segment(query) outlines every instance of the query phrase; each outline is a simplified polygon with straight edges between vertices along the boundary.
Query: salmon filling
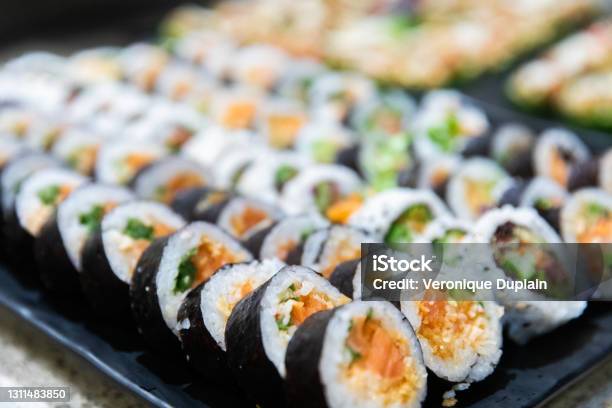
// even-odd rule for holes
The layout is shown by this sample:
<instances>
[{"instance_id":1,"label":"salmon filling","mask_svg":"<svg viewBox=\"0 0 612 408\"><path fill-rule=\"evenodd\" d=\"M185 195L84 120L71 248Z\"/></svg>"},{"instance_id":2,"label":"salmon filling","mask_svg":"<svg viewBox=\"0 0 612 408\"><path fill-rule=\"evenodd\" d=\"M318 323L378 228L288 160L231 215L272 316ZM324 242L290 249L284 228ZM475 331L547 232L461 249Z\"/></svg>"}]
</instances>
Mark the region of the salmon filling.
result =
<instances>
[{"instance_id":1,"label":"salmon filling","mask_svg":"<svg viewBox=\"0 0 612 408\"><path fill-rule=\"evenodd\" d=\"M213 241L207 237L203 237L198 247L193 248L183 256L178 266L178 273L175 281L174 292L181 293L198 285L207 280L222 266L231 263L235 263L243 261L243 257L231 251L228 247L221 243Z\"/></svg>"},{"instance_id":2,"label":"salmon filling","mask_svg":"<svg viewBox=\"0 0 612 408\"><path fill-rule=\"evenodd\" d=\"M349 298L343 297L341 302L336 302L326 294L318 291L309 285L304 285L300 282L295 282L288 287L281 295L281 299L279 303L279 312L275 315L278 331L292 333L299 325L311 315L320 311L327 310L342 304L348 303Z\"/></svg>"},{"instance_id":3,"label":"salmon filling","mask_svg":"<svg viewBox=\"0 0 612 408\"><path fill-rule=\"evenodd\" d=\"M592 203L585 205L582 211L585 217L580 217L575 224L577 241L582 243L611 242L612 240L612 211L600 205Z\"/></svg>"},{"instance_id":4,"label":"salmon filling","mask_svg":"<svg viewBox=\"0 0 612 408\"><path fill-rule=\"evenodd\" d=\"M416 369L406 341L398 334L387 329L379 319L373 317L371 309L367 316L354 317L350 323L348 336L345 343L346 350L350 358L350 362L344 373L347 381L355 391L367 393L368 397L374 395L382 397L383 406L400 403L405 405L414 399L422 385L423 379L416 374Z\"/></svg>"},{"instance_id":5,"label":"salmon filling","mask_svg":"<svg viewBox=\"0 0 612 408\"><path fill-rule=\"evenodd\" d=\"M143 253L149 246L154 239L174 233L175 229L161 222L154 222L151 224L147 224L136 218L129 218L123 231L124 235L130 238L120 247L121 251L127 255L130 263L129 268L131 274L134 270L138 261Z\"/></svg>"},{"instance_id":6,"label":"salmon filling","mask_svg":"<svg viewBox=\"0 0 612 408\"><path fill-rule=\"evenodd\" d=\"M346 224L351 215L357 211L363 204L364 199L361 195L354 193L356 194L351 194L328 207L325 213L326 216L331 222L339 224Z\"/></svg>"},{"instance_id":7,"label":"salmon filling","mask_svg":"<svg viewBox=\"0 0 612 408\"><path fill-rule=\"evenodd\" d=\"M245 101L243 102L236 102L228 106L227 109L222 116L221 121L222 125L227 128L236 130L237 129L245 129L250 127L255 117L256 109L255 104Z\"/></svg>"},{"instance_id":8,"label":"salmon filling","mask_svg":"<svg viewBox=\"0 0 612 408\"><path fill-rule=\"evenodd\" d=\"M264 211L260 209L251 207L247 207L242 212L231 217L230 222L233 232L236 237L242 238L255 227L270 219L269 218L268 214Z\"/></svg>"},{"instance_id":9,"label":"salmon filling","mask_svg":"<svg viewBox=\"0 0 612 408\"><path fill-rule=\"evenodd\" d=\"M160 201L167 204L171 203L177 194L182 191L190 188L201 187L207 184L199 174L192 172L185 172L176 175L172 178L164 185L159 187L156 192L156 198Z\"/></svg>"},{"instance_id":10,"label":"salmon filling","mask_svg":"<svg viewBox=\"0 0 612 408\"><path fill-rule=\"evenodd\" d=\"M272 146L278 148L288 148L293 146L298 133L305 123L305 118L297 115L279 115L270 115L267 120L267 123L269 131L269 141Z\"/></svg>"},{"instance_id":11,"label":"salmon filling","mask_svg":"<svg viewBox=\"0 0 612 408\"><path fill-rule=\"evenodd\" d=\"M479 302L471 301L452 301L435 300L431 301L418 301L418 312L421 322L417 335L420 339L424 339L430 348L433 355L441 359L451 361L457 357L460 350L470 349L477 352L486 340L487 321L483 306Z\"/></svg>"}]
</instances>

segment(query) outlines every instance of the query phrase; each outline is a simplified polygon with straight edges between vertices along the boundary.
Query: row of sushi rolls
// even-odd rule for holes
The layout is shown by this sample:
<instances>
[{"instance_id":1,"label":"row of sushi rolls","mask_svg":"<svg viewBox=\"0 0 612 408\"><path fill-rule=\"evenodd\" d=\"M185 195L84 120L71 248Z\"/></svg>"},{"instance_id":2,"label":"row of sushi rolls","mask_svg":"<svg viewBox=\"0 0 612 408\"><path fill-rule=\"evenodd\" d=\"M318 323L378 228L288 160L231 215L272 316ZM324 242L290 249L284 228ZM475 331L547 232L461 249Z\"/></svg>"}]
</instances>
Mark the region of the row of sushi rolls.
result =
<instances>
[{"instance_id":1,"label":"row of sushi rolls","mask_svg":"<svg viewBox=\"0 0 612 408\"><path fill-rule=\"evenodd\" d=\"M435 242L602 243L612 242L612 149L593 153L574 132L556 127L538 133L523 124L495 122L480 108L452 89L431 91L417 101L399 88L381 87L362 74L331 70L314 59L293 56L276 46L259 43L246 45L217 27L186 32L172 38L170 49L149 43L85 50L66 57L43 52L28 53L7 62L0 71L0 182L3 255L19 275L36 272L48 293L65 298L81 295L99 319L135 326L151 349L163 356L183 355L198 374L215 382L236 384L260 406L417 407L425 400L428 374L449 382L451 390L442 397L444 406L455 405L460 391L492 374L502 354L502 330L515 342L524 343L582 315L586 301L529 301L514 303L447 299L397 302L361 300L361 243ZM516 262L510 266L525 279L533 279L537 270ZM179 23L208 9L181 9Z\"/></svg>"}]
</instances>

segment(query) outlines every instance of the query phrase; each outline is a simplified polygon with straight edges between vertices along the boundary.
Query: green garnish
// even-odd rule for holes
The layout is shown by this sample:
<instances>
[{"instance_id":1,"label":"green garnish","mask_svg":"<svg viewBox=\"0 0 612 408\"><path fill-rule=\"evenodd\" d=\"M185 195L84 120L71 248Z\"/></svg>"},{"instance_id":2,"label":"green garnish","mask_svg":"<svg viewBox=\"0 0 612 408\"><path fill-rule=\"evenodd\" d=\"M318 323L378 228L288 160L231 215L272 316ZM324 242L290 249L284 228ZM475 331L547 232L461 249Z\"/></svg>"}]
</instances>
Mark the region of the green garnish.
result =
<instances>
[{"instance_id":1,"label":"green garnish","mask_svg":"<svg viewBox=\"0 0 612 408\"><path fill-rule=\"evenodd\" d=\"M154 228L145 224L141 221L135 218L129 218L126 225L124 229L124 234L136 240L141 239L152 241L154 237Z\"/></svg>"},{"instance_id":2,"label":"green garnish","mask_svg":"<svg viewBox=\"0 0 612 408\"><path fill-rule=\"evenodd\" d=\"M597 203L588 203L585 207L585 214L589 219L593 220L597 220L601 218L606 218L610 216L610 210L604 206Z\"/></svg>"},{"instance_id":3,"label":"green garnish","mask_svg":"<svg viewBox=\"0 0 612 408\"><path fill-rule=\"evenodd\" d=\"M433 214L428 206L424 204L415 204L404 211L396 221L394 221L386 235L384 240L386 244L393 243L408 243L413 241L413 236L414 232L418 232L423 229L428 222L433 218Z\"/></svg>"},{"instance_id":4,"label":"green garnish","mask_svg":"<svg viewBox=\"0 0 612 408\"><path fill-rule=\"evenodd\" d=\"M300 242L304 242L314 231L313 227L302 231L300 235Z\"/></svg>"},{"instance_id":5,"label":"green garnish","mask_svg":"<svg viewBox=\"0 0 612 408\"><path fill-rule=\"evenodd\" d=\"M314 198L317 209L322 213L334 202L335 196L335 187L333 183L329 182L322 182L315 186L314 192L315 194Z\"/></svg>"},{"instance_id":6,"label":"green garnish","mask_svg":"<svg viewBox=\"0 0 612 408\"><path fill-rule=\"evenodd\" d=\"M358 360L362 357L362 354L354 350L349 346L347 344L346 348L348 351L350 355L351 360L350 362L351 364Z\"/></svg>"},{"instance_id":7,"label":"green garnish","mask_svg":"<svg viewBox=\"0 0 612 408\"><path fill-rule=\"evenodd\" d=\"M374 312L372 308L369 308L367 313L366 316L366 321L371 319L373 316Z\"/></svg>"},{"instance_id":8,"label":"green garnish","mask_svg":"<svg viewBox=\"0 0 612 408\"><path fill-rule=\"evenodd\" d=\"M296 289L295 284L292 283L289 287L289 288L291 291L295 291Z\"/></svg>"},{"instance_id":9,"label":"green garnish","mask_svg":"<svg viewBox=\"0 0 612 408\"><path fill-rule=\"evenodd\" d=\"M185 291L190 288L193 284L197 271L197 269L192 259L197 251L197 247L190 250L182 257L178 267L178 272L177 276L175 280L174 293L181 293Z\"/></svg>"},{"instance_id":10,"label":"green garnish","mask_svg":"<svg viewBox=\"0 0 612 408\"><path fill-rule=\"evenodd\" d=\"M392 36L396 37L400 37L406 34L410 31L417 27L421 22L417 16L409 14L404 15L396 15L389 18L389 29Z\"/></svg>"},{"instance_id":11,"label":"green garnish","mask_svg":"<svg viewBox=\"0 0 612 408\"><path fill-rule=\"evenodd\" d=\"M320 163L331 163L335 160L337 152L337 146L333 141L322 138L313 142L311 145L311 148L314 160Z\"/></svg>"},{"instance_id":12,"label":"green garnish","mask_svg":"<svg viewBox=\"0 0 612 408\"><path fill-rule=\"evenodd\" d=\"M448 115L445 122L428 130L428 136L432 142L439 146L443 151L448 152L452 151L455 146L456 137L459 135L460 125L457 116L453 113Z\"/></svg>"},{"instance_id":13,"label":"green garnish","mask_svg":"<svg viewBox=\"0 0 612 408\"><path fill-rule=\"evenodd\" d=\"M53 185L46 187L38 192L38 196L42 203L48 206L55 204L60 193L60 186L56 185Z\"/></svg>"},{"instance_id":14,"label":"green garnish","mask_svg":"<svg viewBox=\"0 0 612 408\"><path fill-rule=\"evenodd\" d=\"M279 331L288 331L292 324L290 319L289 322L285 323L283 322L283 318L281 317L277 318L276 319L276 323Z\"/></svg>"},{"instance_id":15,"label":"green garnish","mask_svg":"<svg viewBox=\"0 0 612 408\"><path fill-rule=\"evenodd\" d=\"M294 167L289 165L282 165L275 171L274 181L277 191L281 191L284 186L287 182L293 178L298 174L298 170Z\"/></svg>"},{"instance_id":16,"label":"green garnish","mask_svg":"<svg viewBox=\"0 0 612 408\"><path fill-rule=\"evenodd\" d=\"M99 226L104 215L104 208L100 205L96 205L88 212L80 214L79 219L79 223L87 228L89 232L93 231Z\"/></svg>"},{"instance_id":17,"label":"green garnish","mask_svg":"<svg viewBox=\"0 0 612 408\"><path fill-rule=\"evenodd\" d=\"M537 209L544 210L548 210L554 207L554 205L553 201L549 198L538 198L534 203L534 207Z\"/></svg>"}]
</instances>

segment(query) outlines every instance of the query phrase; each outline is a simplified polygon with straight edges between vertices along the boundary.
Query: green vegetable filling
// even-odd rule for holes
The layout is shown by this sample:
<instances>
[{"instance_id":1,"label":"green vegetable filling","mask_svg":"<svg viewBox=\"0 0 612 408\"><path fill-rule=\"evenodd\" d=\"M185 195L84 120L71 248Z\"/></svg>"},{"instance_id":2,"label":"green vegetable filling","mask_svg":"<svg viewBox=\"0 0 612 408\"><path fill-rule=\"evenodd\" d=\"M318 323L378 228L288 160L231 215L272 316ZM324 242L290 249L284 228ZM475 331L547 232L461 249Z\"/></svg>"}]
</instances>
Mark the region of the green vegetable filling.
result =
<instances>
[{"instance_id":1,"label":"green vegetable filling","mask_svg":"<svg viewBox=\"0 0 612 408\"><path fill-rule=\"evenodd\" d=\"M318 210L323 213L337 200L338 192L335 184L331 182L322 182L315 186L314 191L314 198L315 204Z\"/></svg>"},{"instance_id":2,"label":"green vegetable filling","mask_svg":"<svg viewBox=\"0 0 612 408\"><path fill-rule=\"evenodd\" d=\"M337 153L338 147L333 141L323 138L312 142L311 148L314 160L321 163L331 163L335 161Z\"/></svg>"},{"instance_id":3,"label":"green vegetable filling","mask_svg":"<svg viewBox=\"0 0 612 408\"><path fill-rule=\"evenodd\" d=\"M428 130L428 136L432 142L439 146L442 151L450 152L455 149L456 140L460 132L460 124L456 115L453 113L448 115L445 122Z\"/></svg>"},{"instance_id":4,"label":"green vegetable filling","mask_svg":"<svg viewBox=\"0 0 612 408\"><path fill-rule=\"evenodd\" d=\"M138 219L134 218L129 218L126 225L124 229L124 234L136 240L141 239L152 241L154 237L154 228L145 224Z\"/></svg>"},{"instance_id":5,"label":"green vegetable filling","mask_svg":"<svg viewBox=\"0 0 612 408\"><path fill-rule=\"evenodd\" d=\"M95 230L99 226L104 215L104 210L102 205L96 205L88 212L80 214L79 219L79 223L87 228L88 231L91 232Z\"/></svg>"},{"instance_id":6,"label":"green vegetable filling","mask_svg":"<svg viewBox=\"0 0 612 408\"><path fill-rule=\"evenodd\" d=\"M294 167L289 165L281 165L276 171L274 177L275 187L277 191L281 191L285 184L292 179L298 174L298 170Z\"/></svg>"},{"instance_id":7,"label":"green vegetable filling","mask_svg":"<svg viewBox=\"0 0 612 408\"><path fill-rule=\"evenodd\" d=\"M195 280L197 272L197 269L192 259L195 255L197 251L197 247L190 250L182 257L178 267L178 273L175 281L174 290L173 288L174 293L182 293L191 288Z\"/></svg>"},{"instance_id":8,"label":"green vegetable filling","mask_svg":"<svg viewBox=\"0 0 612 408\"><path fill-rule=\"evenodd\" d=\"M38 192L38 196L41 202L45 205L50 206L55 204L59 196L61 191L60 186L56 185L52 185L42 189Z\"/></svg>"},{"instance_id":9,"label":"green vegetable filling","mask_svg":"<svg viewBox=\"0 0 612 408\"><path fill-rule=\"evenodd\" d=\"M397 220L393 222L386 235L384 240L386 244L397 243L408 243L413 241L414 233L420 233L433 218L433 214L428 206L424 204L417 204L410 207L403 212Z\"/></svg>"}]
</instances>

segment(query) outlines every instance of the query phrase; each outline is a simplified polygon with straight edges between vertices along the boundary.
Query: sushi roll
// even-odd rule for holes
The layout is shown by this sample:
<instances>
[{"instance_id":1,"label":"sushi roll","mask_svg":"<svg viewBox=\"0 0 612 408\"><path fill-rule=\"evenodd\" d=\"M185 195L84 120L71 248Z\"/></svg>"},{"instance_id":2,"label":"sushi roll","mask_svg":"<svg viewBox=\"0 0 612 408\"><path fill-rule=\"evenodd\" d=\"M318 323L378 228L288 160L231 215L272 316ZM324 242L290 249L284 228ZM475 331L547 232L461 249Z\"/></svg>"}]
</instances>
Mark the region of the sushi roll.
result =
<instances>
[{"instance_id":1,"label":"sushi roll","mask_svg":"<svg viewBox=\"0 0 612 408\"><path fill-rule=\"evenodd\" d=\"M279 94L283 97L299 101L305 104L309 103L309 95L311 87L316 78L324 73L327 69L322 64L314 60L308 59L293 59L290 63L290 69L286 70L281 78L278 88Z\"/></svg>"},{"instance_id":2,"label":"sushi roll","mask_svg":"<svg viewBox=\"0 0 612 408\"><path fill-rule=\"evenodd\" d=\"M283 392L283 379L286 375L285 362L285 355L288 344L296 330L308 317L317 312L330 309L346 303L350 300L336 290L327 280L308 268L300 266L286 266L278 272L264 284L240 301L234 308L227 322L225 333L225 338L228 364L238 384L256 401L264 406L285 406L287 401Z\"/></svg>"},{"instance_id":3,"label":"sushi roll","mask_svg":"<svg viewBox=\"0 0 612 408\"><path fill-rule=\"evenodd\" d=\"M399 90L395 90L383 94L378 98L367 102L359 106L356 110L351 122L353 127L364 134L375 133L387 136L393 136L406 131L410 125L416 110L416 105L413 99L404 92Z\"/></svg>"},{"instance_id":4,"label":"sushi roll","mask_svg":"<svg viewBox=\"0 0 612 408\"><path fill-rule=\"evenodd\" d=\"M130 312L129 286L140 257L154 240L171 234L185 225L184 220L162 204L143 201L135 201L119 205L103 217L99 228L89 236L82 250L82 270L80 275L82 288L86 298L98 316L122 322L129 320Z\"/></svg>"},{"instance_id":5,"label":"sushi roll","mask_svg":"<svg viewBox=\"0 0 612 408\"><path fill-rule=\"evenodd\" d=\"M560 220L561 226L561 232L565 242L592 243L608 243L612 242L612 194L603 191L595 188L589 188L576 191L570 196L561 210Z\"/></svg>"},{"instance_id":6,"label":"sushi roll","mask_svg":"<svg viewBox=\"0 0 612 408\"><path fill-rule=\"evenodd\" d=\"M236 304L267 281L285 265L276 259L246 263L232 264L221 267L211 278L190 292L182 303L178 313L178 332L184 352L191 366L200 374L212 380L222 382L232 377L227 366L226 355L225 328L231 313Z\"/></svg>"},{"instance_id":7,"label":"sushi roll","mask_svg":"<svg viewBox=\"0 0 612 408\"><path fill-rule=\"evenodd\" d=\"M427 374L418 340L406 318L389 302L368 302L356 301L338 308L313 315L295 333L288 346L286 356L286 382L287 398L296 407L420 407L426 395Z\"/></svg>"},{"instance_id":8,"label":"sushi roll","mask_svg":"<svg viewBox=\"0 0 612 408\"><path fill-rule=\"evenodd\" d=\"M320 164L307 167L285 185L281 197L280 203L283 209L289 214L297 214L317 209L320 213L324 214L336 203L345 197L361 188L361 181L357 175L352 171L342 166L327 164L329 165Z\"/></svg>"},{"instance_id":9,"label":"sushi roll","mask_svg":"<svg viewBox=\"0 0 612 408\"><path fill-rule=\"evenodd\" d=\"M203 187L190 189L177 193L171 205L173 210L187 220L192 221L196 220L205 221L212 223L216 223L220 213L230 200L235 197L232 193L210 187Z\"/></svg>"},{"instance_id":10,"label":"sushi roll","mask_svg":"<svg viewBox=\"0 0 612 408\"><path fill-rule=\"evenodd\" d=\"M254 143L251 143L240 146L231 146L230 148L222 150L219 155L219 159L213 168L216 185L221 188L235 190L240 183L242 177L247 170L254 164L258 157L266 155L267 151L265 147L259 144Z\"/></svg>"},{"instance_id":11,"label":"sushi roll","mask_svg":"<svg viewBox=\"0 0 612 408\"><path fill-rule=\"evenodd\" d=\"M413 145L413 138L408 134L400 134L390 137L376 133L371 133L360 141L357 156L357 169L364 177L377 191L381 191L399 186L408 187L416 187L414 177L420 165L415 159L412 149Z\"/></svg>"},{"instance_id":12,"label":"sushi roll","mask_svg":"<svg viewBox=\"0 0 612 408\"><path fill-rule=\"evenodd\" d=\"M512 182L508 175L498 164L491 160L482 158L474 158L466 161L462 164L448 182L446 193L446 199L451 209L458 217L470 220L475 220L482 214L489 209L495 207L505 191L509 188Z\"/></svg>"},{"instance_id":13,"label":"sushi roll","mask_svg":"<svg viewBox=\"0 0 612 408\"><path fill-rule=\"evenodd\" d=\"M482 302L470 300L457 301L452 300L401 301L401 310L408 319L414 330L422 349L425 365L438 377L451 382L463 382L470 383L483 380L493 372L502 354L502 327L501 320L504 309L492 301Z\"/></svg>"},{"instance_id":14,"label":"sushi roll","mask_svg":"<svg viewBox=\"0 0 612 408\"><path fill-rule=\"evenodd\" d=\"M567 191L562 187L550 179L538 177L531 180L523 192L519 204L522 207L534 207L543 219L544 218L556 231L560 231L559 217L560 211L568 197Z\"/></svg>"},{"instance_id":15,"label":"sushi roll","mask_svg":"<svg viewBox=\"0 0 612 408\"><path fill-rule=\"evenodd\" d=\"M238 131L230 132L219 126L212 125L202 129L188 141L182 145L181 154L205 167L212 168L217 162L222 152L238 147L243 147L253 141L255 137L252 133L245 131Z\"/></svg>"},{"instance_id":16,"label":"sushi roll","mask_svg":"<svg viewBox=\"0 0 612 408\"><path fill-rule=\"evenodd\" d=\"M299 264L306 266L318 272L325 277L329 279L335 269L340 263L361 258L361 244L375 242L375 236L363 230L354 227L343 225L333 225L324 229L312 233L308 237L301 248L300 260ZM291 254L295 258L298 251L296 250ZM288 262L292 264L290 255Z\"/></svg>"},{"instance_id":17,"label":"sushi roll","mask_svg":"<svg viewBox=\"0 0 612 408\"><path fill-rule=\"evenodd\" d=\"M442 243L440 244L454 243L469 242L472 232L472 225L466 221L451 217L440 217L429 224L421 236L422 242L430 242L435 244Z\"/></svg>"},{"instance_id":18,"label":"sushi roll","mask_svg":"<svg viewBox=\"0 0 612 408\"><path fill-rule=\"evenodd\" d=\"M87 184L76 189L59 205L55 215L46 222L35 242L35 256L42 283L52 292L64 294L73 294L80 293L79 273L82 269L81 252L84 245L89 236L95 232L105 214L118 205L133 199L132 193L124 188L97 184Z\"/></svg>"},{"instance_id":19,"label":"sushi roll","mask_svg":"<svg viewBox=\"0 0 612 408\"><path fill-rule=\"evenodd\" d=\"M346 261L338 264L329 278L330 283L346 296L354 300L357 300L361 298L361 259L353 259L355 260Z\"/></svg>"},{"instance_id":20,"label":"sushi roll","mask_svg":"<svg viewBox=\"0 0 612 408\"><path fill-rule=\"evenodd\" d=\"M21 153L27 149L24 145L18 141L0 134L0 177L5 167L12 159L16 157Z\"/></svg>"},{"instance_id":21,"label":"sushi roll","mask_svg":"<svg viewBox=\"0 0 612 408\"><path fill-rule=\"evenodd\" d=\"M572 192L581 188L594 187L598 186L609 193L612 193L612 150L610 149L594 160L588 160L576 164L570 171L567 188Z\"/></svg>"},{"instance_id":22,"label":"sushi roll","mask_svg":"<svg viewBox=\"0 0 612 408\"><path fill-rule=\"evenodd\" d=\"M102 141L100 137L89 132L76 129L71 129L66 132L62 138L55 143L51 152L55 156L62 160L72 169L86 176L93 176L98 154Z\"/></svg>"},{"instance_id":23,"label":"sushi roll","mask_svg":"<svg viewBox=\"0 0 612 408\"><path fill-rule=\"evenodd\" d=\"M540 136L535 146L533 154L533 165L537 176L550 178L565 188L568 183L571 168L578 163L588 160L590 156L589 150L584 144L575 134L563 129L549 129Z\"/></svg>"},{"instance_id":24,"label":"sushi roll","mask_svg":"<svg viewBox=\"0 0 612 408\"><path fill-rule=\"evenodd\" d=\"M79 186L88 180L81 175L68 170L56 168L58 169L42 169L35 172L26 179L15 199L14 214L7 219L7 227L13 231L10 240L10 245L14 250L15 255L19 255L25 258L34 256L34 239L39 236L45 224L53 215L58 205L62 202Z\"/></svg>"},{"instance_id":25,"label":"sushi roll","mask_svg":"<svg viewBox=\"0 0 612 408\"><path fill-rule=\"evenodd\" d=\"M531 159L531 152L535 143L535 136L529 128L519 124L510 123L502 126L493 134L492 138L490 155L498 163L512 176L529 177L533 176L533 167Z\"/></svg>"},{"instance_id":26,"label":"sushi roll","mask_svg":"<svg viewBox=\"0 0 612 408\"><path fill-rule=\"evenodd\" d=\"M90 85L98 83L116 81L121 79L122 74L121 67L118 60L119 49L114 47L99 47L80 51L69 57L67 61L67 74L76 82L84 86Z\"/></svg>"},{"instance_id":27,"label":"sushi roll","mask_svg":"<svg viewBox=\"0 0 612 408\"><path fill-rule=\"evenodd\" d=\"M66 132L70 127L69 125L61 120L41 117L37 117L31 124L25 144L32 150L47 151L51 151L53 147L58 141L62 139Z\"/></svg>"},{"instance_id":28,"label":"sushi roll","mask_svg":"<svg viewBox=\"0 0 612 408\"><path fill-rule=\"evenodd\" d=\"M281 49L271 46L258 44L244 47L238 50L234 57L231 67L230 76L233 80L246 86L265 91L269 91L275 88L279 82L282 75L289 65L289 58Z\"/></svg>"},{"instance_id":29,"label":"sushi roll","mask_svg":"<svg viewBox=\"0 0 612 408\"><path fill-rule=\"evenodd\" d=\"M202 222L194 222L181 229L169 237L155 242L143 253L136 267L130 286L131 305L134 319L139 330L152 349L165 353L180 352L178 337L177 316L180 305L192 290L212 277L218 269L227 264L246 262L252 259L251 254L243 248L240 244L214 225Z\"/></svg>"},{"instance_id":30,"label":"sushi roll","mask_svg":"<svg viewBox=\"0 0 612 408\"><path fill-rule=\"evenodd\" d=\"M96 179L103 183L126 185L133 179L138 172L155 161L164 157L165 153L161 146L153 144L145 144L128 141L119 142L115 141L112 142L108 141L100 149L96 165L95 172Z\"/></svg>"},{"instance_id":31,"label":"sushi roll","mask_svg":"<svg viewBox=\"0 0 612 408\"><path fill-rule=\"evenodd\" d=\"M560 243L561 239L551 226L532 208L514 208L507 206L489 211L480 218L474 227L474 241L492 245L492 258L499 271L507 279L531 280L538 279L546 280L549 284L549 292L540 292L530 291L536 300L514 300L501 290L496 293L497 298L506 308L506 321L509 337L520 344L524 344L532 338L550 331L581 315L586 306L586 301L560 301L547 295L554 292L556 288L562 288L568 278L564 273L562 254L555 251L554 244ZM516 246L509 243L521 244L525 251L517 252Z\"/></svg>"},{"instance_id":32,"label":"sushi roll","mask_svg":"<svg viewBox=\"0 0 612 408\"><path fill-rule=\"evenodd\" d=\"M219 92L216 97L211 107L211 118L222 127L228 130L241 130L252 129L255 127L257 118L261 107L261 97L258 93L251 90L238 87L233 87Z\"/></svg>"},{"instance_id":33,"label":"sushi roll","mask_svg":"<svg viewBox=\"0 0 612 408\"><path fill-rule=\"evenodd\" d=\"M256 158L254 162L246 169L240 178L236 187L237 191L245 196L254 197L271 204L277 203L284 188L287 183L298 175L310 162L307 158L297 153L296 152L268 152Z\"/></svg>"},{"instance_id":34,"label":"sushi roll","mask_svg":"<svg viewBox=\"0 0 612 408\"><path fill-rule=\"evenodd\" d=\"M555 103L556 107L561 113L577 122L590 127L597 127L605 129L612 129L612 121L609 119L612 112L612 99L609 90L612 83L612 71L608 65L607 69L591 72L573 79L564 85L556 96Z\"/></svg>"},{"instance_id":35,"label":"sushi roll","mask_svg":"<svg viewBox=\"0 0 612 408\"><path fill-rule=\"evenodd\" d=\"M173 101L178 102L184 101L189 95L193 93L196 88L197 84L204 75L192 66L175 60L170 62L165 66L156 79L154 90L157 93Z\"/></svg>"},{"instance_id":36,"label":"sushi roll","mask_svg":"<svg viewBox=\"0 0 612 408\"><path fill-rule=\"evenodd\" d=\"M224 207L219 213L218 219L216 220L218 225L237 239L246 240L253 234L268 227L283 216L282 210L252 198L237 197L228 201Z\"/></svg>"},{"instance_id":37,"label":"sushi roll","mask_svg":"<svg viewBox=\"0 0 612 408\"><path fill-rule=\"evenodd\" d=\"M127 81L136 85L137 87L145 92L152 92L159 76L170 59L168 53L160 47L144 43L135 43L121 50L118 58L123 74Z\"/></svg>"},{"instance_id":38,"label":"sushi roll","mask_svg":"<svg viewBox=\"0 0 612 408\"><path fill-rule=\"evenodd\" d=\"M395 243L409 243L417 240L431 222L442 216L450 216L445 204L432 192L427 190L415 190L398 188L381 193L366 201L362 208L353 214L349 220L349 225L361 228L374 234L378 241L383 241L388 244Z\"/></svg>"},{"instance_id":39,"label":"sushi roll","mask_svg":"<svg viewBox=\"0 0 612 408\"><path fill-rule=\"evenodd\" d=\"M177 157L171 157L163 159L141 169L130 183L130 184L136 195L146 200L152 200L161 202L165 204L170 204L179 192L186 190L201 187L212 184L212 177L209 171L205 169L200 165L189 160Z\"/></svg>"},{"instance_id":40,"label":"sushi roll","mask_svg":"<svg viewBox=\"0 0 612 408\"><path fill-rule=\"evenodd\" d=\"M440 198L445 199L447 185L450 178L459 168L462 162L460 156L456 155L442 155L422 163L418 172L416 184L416 188L423 189L432 189Z\"/></svg>"},{"instance_id":41,"label":"sushi roll","mask_svg":"<svg viewBox=\"0 0 612 408\"><path fill-rule=\"evenodd\" d=\"M258 122L258 127L268 145L276 149L285 149L292 148L299 137L300 132L306 124L308 119L308 115L303 106L291 100L277 99L272 99L263 106Z\"/></svg>"},{"instance_id":42,"label":"sushi roll","mask_svg":"<svg viewBox=\"0 0 612 408\"><path fill-rule=\"evenodd\" d=\"M245 241L245 246L250 249L253 254L263 260L275 258L287 263L290 262L290 258L299 258L295 261L299 262L300 257L295 254L301 254L303 250L303 246L308 237L315 231L326 227L330 224L317 213L310 213L301 215L285 217L269 227L254 233Z\"/></svg>"},{"instance_id":43,"label":"sushi roll","mask_svg":"<svg viewBox=\"0 0 612 408\"><path fill-rule=\"evenodd\" d=\"M356 143L356 137L347 129L338 124L332 123L311 122L311 123L303 127L297 136L297 140L295 148L300 153L311 159L313 162L322 163L335 163L341 151L349 148Z\"/></svg>"}]
</instances>

